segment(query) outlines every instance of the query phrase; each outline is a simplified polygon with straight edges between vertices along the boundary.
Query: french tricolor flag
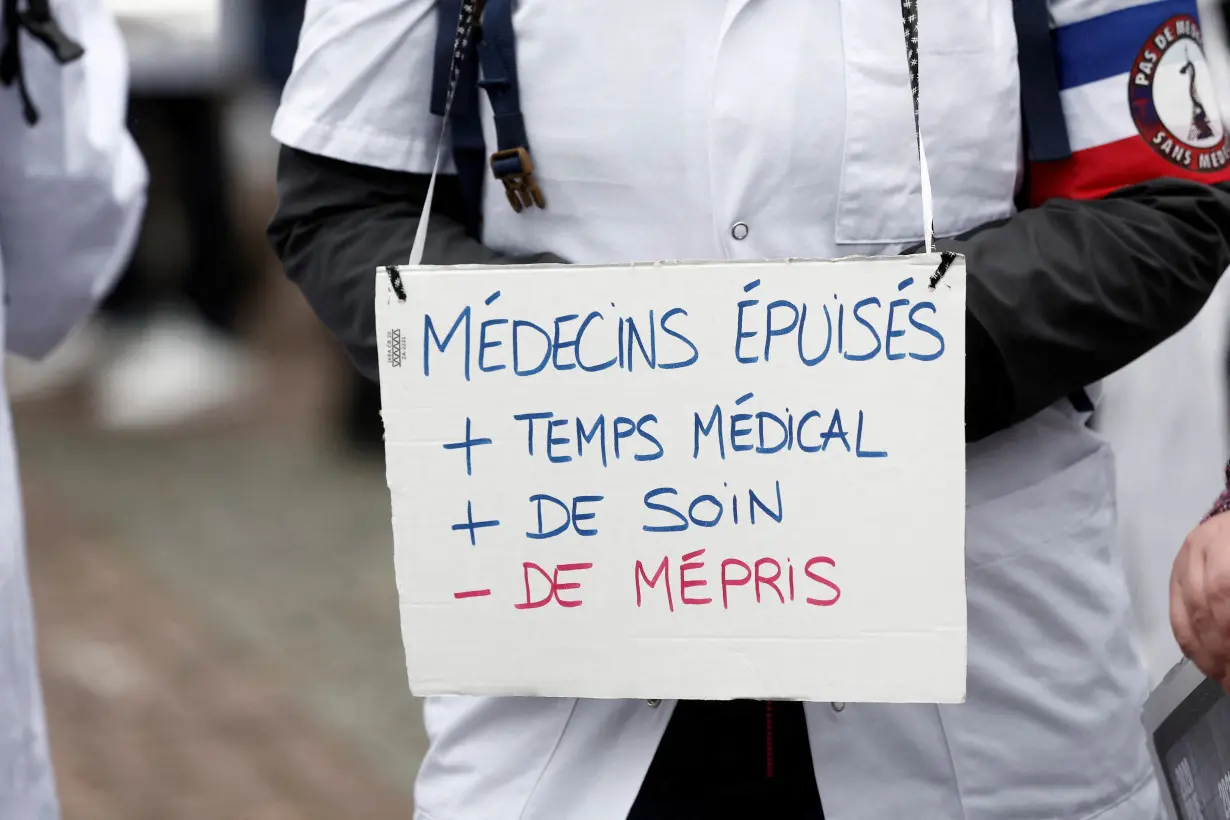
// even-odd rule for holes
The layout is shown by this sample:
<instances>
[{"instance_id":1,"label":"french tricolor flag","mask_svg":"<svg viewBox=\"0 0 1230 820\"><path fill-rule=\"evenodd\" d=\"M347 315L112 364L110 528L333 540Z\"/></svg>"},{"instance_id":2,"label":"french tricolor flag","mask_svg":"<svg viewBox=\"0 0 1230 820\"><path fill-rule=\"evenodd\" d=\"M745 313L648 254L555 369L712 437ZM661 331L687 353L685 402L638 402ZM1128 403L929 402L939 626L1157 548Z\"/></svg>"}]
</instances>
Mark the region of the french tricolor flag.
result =
<instances>
[{"instance_id":1,"label":"french tricolor flag","mask_svg":"<svg viewBox=\"0 0 1230 820\"><path fill-rule=\"evenodd\" d=\"M1205 59L1196 0L1165 0L1134 5L1064 25L1051 32L1056 70L1072 156L1063 160L1032 164L1030 200L1036 204L1053 197L1084 199L1101 197L1121 187L1153 179L1175 177L1207 183L1230 180L1225 127L1219 111L1211 71Z\"/></svg>"}]
</instances>

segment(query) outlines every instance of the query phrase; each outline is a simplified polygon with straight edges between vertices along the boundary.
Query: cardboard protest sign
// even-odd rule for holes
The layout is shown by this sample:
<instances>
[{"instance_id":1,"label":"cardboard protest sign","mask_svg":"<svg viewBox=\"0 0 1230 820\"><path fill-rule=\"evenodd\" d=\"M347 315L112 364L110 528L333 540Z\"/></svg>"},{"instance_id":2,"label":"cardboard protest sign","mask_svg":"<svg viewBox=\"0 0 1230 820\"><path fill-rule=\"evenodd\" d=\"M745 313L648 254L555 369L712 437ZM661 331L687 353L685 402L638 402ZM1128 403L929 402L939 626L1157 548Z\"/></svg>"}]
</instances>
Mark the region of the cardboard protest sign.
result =
<instances>
[{"instance_id":1,"label":"cardboard protest sign","mask_svg":"<svg viewBox=\"0 0 1230 820\"><path fill-rule=\"evenodd\" d=\"M449 694L907 702L955 702L964 699L966 652L964 545L964 261L922 255L879 259L590 267L402 268L377 273L377 322L397 579L411 688L418 695Z\"/></svg>"}]
</instances>

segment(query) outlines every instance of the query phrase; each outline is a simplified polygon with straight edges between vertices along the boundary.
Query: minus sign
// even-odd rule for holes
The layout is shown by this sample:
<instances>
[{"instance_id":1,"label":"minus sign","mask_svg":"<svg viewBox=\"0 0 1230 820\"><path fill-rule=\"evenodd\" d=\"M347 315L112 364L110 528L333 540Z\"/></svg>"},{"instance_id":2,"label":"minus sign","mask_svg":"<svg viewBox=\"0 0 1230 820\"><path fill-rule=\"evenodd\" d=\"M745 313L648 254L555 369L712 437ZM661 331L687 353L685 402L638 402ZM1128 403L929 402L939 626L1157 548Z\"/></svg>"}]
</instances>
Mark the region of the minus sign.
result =
<instances>
[{"instance_id":1,"label":"minus sign","mask_svg":"<svg viewBox=\"0 0 1230 820\"><path fill-rule=\"evenodd\" d=\"M454 593L454 599L464 599L489 596L491 595L491 589L483 589L481 590L477 590L458 592Z\"/></svg>"}]
</instances>

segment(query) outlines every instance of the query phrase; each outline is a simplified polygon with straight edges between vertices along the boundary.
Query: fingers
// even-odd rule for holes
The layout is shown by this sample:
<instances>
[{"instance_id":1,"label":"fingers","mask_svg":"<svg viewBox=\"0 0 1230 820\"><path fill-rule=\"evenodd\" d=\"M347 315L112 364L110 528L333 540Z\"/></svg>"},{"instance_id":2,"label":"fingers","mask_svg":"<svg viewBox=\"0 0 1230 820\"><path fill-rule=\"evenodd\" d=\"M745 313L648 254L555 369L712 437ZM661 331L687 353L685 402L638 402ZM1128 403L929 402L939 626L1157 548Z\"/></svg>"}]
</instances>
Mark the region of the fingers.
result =
<instances>
[{"instance_id":1,"label":"fingers","mask_svg":"<svg viewBox=\"0 0 1230 820\"><path fill-rule=\"evenodd\" d=\"M1208 540L1203 538L1196 541L1189 553L1185 574L1180 575L1179 582L1190 623L1198 641L1211 661L1207 674L1220 680L1223 676L1226 657L1224 637L1219 629L1210 605L1210 591L1207 581L1206 567L1208 552Z\"/></svg>"},{"instance_id":2,"label":"fingers","mask_svg":"<svg viewBox=\"0 0 1230 820\"><path fill-rule=\"evenodd\" d=\"M1230 549L1210 549L1205 551L1205 559L1203 563L1204 582L1210 614L1224 640L1230 636Z\"/></svg>"},{"instance_id":3,"label":"fingers","mask_svg":"<svg viewBox=\"0 0 1230 820\"><path fill-rule=\"evenodd\" d=\"M1228 552L1225 548L1210 549L1209 523L1205 523L1190 535L1175 561L1171 582L1171 620L1176 639L1184 653L1208 676L1221 681L1227 677L1227 640L1230 634L1220 623L1230 624L1230 588L1224 590L1215 586L1223 576L1221 553ZM1210 552L1215 562L1210 576ZM1213 601L1217 601L1215 613Z\"/></svg>"},{"instance_id":4,"label":"fingers","mask_svg":"<svg viewBox=\"0 0 1230 820\"><path fill-rule=\"evenodd\" d=\"M1189 558L1189 539L1180 551L1172 568L1170 588L1170 615L1172 630L1182 652L1196 664L1198 668L1207 675L1215 664L1211 656L1206 653L1193 627L1184 598L1183 588L1180 583L1180 576L1185 574Z\"/></svg>"},{"instance_id":5,"label":"fingers","mask_svg":"<svg viewBox=\"0 0 1230 820\"><path fill-rule=\"evenodd\" d=\"M1222 537L1216 537L1210 540L1210 545L1205 554L1203 578L1207 605L1216 630L1221 639L1222 685L1230 690L1230 544L1225 543L1224 538L1230 535L1230 528L1221 528L1218 534Z\"/></svg>"}]
</instances>

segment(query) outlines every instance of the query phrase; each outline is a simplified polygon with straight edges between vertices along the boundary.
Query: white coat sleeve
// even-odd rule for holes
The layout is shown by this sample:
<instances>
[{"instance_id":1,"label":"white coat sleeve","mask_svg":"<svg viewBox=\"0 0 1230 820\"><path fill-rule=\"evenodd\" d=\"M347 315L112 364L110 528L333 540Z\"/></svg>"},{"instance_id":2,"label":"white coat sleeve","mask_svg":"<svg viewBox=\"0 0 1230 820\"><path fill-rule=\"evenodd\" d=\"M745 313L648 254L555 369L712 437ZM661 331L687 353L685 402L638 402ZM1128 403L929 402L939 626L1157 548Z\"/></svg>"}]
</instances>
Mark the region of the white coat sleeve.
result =
<instances>
[{"instance_id":1,"label":"white coat sleeve","mask_svg":"<svg viewBox=\"0 0 1230 820\"><path fill-rule=\"evenodd\" d=\"M4 277L8 351L35 358L45 355L104 298L126 264L135 243L144 210L148 178L146 167L125 125L128 84L127 56L119 28L102 0L52 0L52 12L66 34L86 49L83 57L66 65L59 64L44 45L22 31L20 42L22 66L32 102L40 114L33 127L23 117L21 99L16 87L0 88L0 266Z\"/></svg>"},{"instance_id":2,"label":"white coat sleeve","mask_svg":"<svg viewBox=\"0 0 1230 820\"><path fill-rule=\"evenodd\" d=\"M282 144L315 155L374 168L415 173L431 173L443 122L429 112L438 17L436 0L368 0L344 3L333 0L307 0L293 71L287 83L272 128L273 138ZM451 152L446 152L441 172L452 172Z\"/></svg>"}]
</instances>

